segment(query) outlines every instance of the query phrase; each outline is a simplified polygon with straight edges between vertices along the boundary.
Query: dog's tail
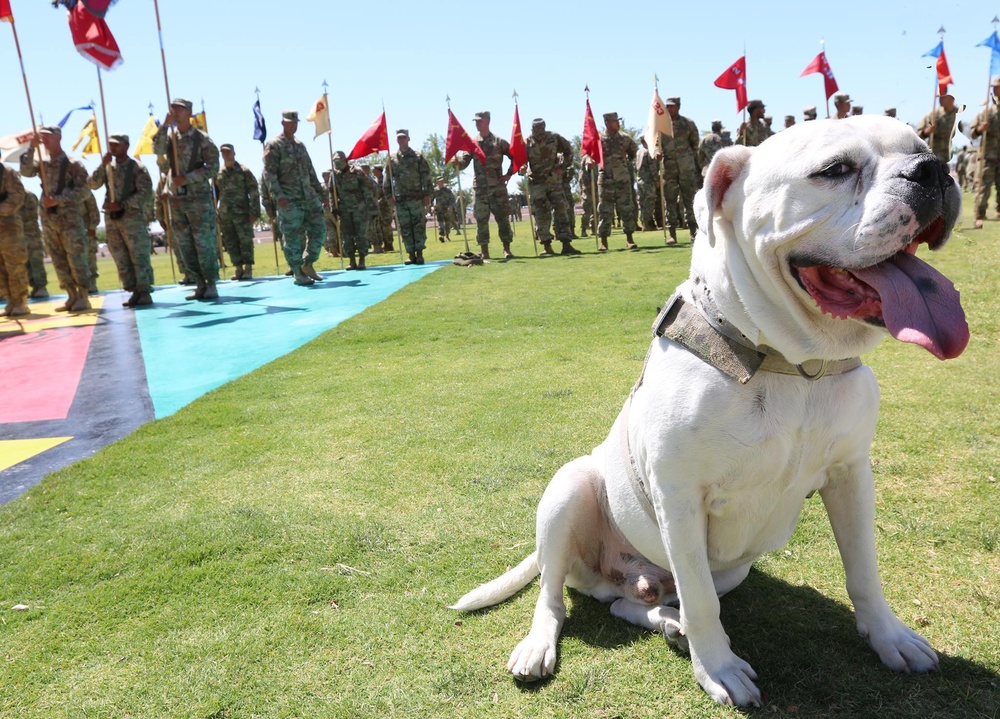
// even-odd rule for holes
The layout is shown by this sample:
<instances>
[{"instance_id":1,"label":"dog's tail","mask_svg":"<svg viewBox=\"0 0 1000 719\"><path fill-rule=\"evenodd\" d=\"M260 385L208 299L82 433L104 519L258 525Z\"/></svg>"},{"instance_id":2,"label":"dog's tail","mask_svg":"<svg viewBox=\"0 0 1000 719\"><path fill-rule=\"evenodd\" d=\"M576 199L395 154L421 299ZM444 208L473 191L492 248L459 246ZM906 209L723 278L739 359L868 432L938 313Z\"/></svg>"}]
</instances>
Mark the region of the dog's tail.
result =
<instances>
[{"instance_id":1,"label":"dog's tail","mask_svg":"<svg viewBox=\"0 0 1000 719\"><path fill-rule=\"evenodd\" d=\"M529 584L540 572L537 561L537 551L529 555L518 565L494 580L488 582L469 592L448 608L463 611L472 611L494 605L507 599Z\"/></svg>"}]
</instances>

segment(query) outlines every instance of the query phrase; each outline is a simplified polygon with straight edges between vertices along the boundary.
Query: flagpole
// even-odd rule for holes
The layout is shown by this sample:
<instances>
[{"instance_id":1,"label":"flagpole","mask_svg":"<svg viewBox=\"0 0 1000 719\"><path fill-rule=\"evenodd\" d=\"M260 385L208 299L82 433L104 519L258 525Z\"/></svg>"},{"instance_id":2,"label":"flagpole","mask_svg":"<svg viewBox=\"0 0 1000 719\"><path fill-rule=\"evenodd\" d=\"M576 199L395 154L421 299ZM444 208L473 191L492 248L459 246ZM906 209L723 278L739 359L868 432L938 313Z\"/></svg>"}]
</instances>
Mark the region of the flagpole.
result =
<instances>
[{"instance_id":1,"label":"flagpole","mask_svg":"<svg viewBox=\"0 0 1000 719\"><path fill-rule=\"evenodd\" d=\"M936 122L937 118L933 117L933 114L939 102L939 90L940 90L938 81L939 79L935 62L933 66L934 72L934 89L932 99L931 111L932 119ZM943 44L943 36L945 29L942 25L939 29L942 52L944 51ZM933 133L929 140L933 141Z\"/></svg>"},{"instance_id":2,"label":"flagpole","mask_svg":"<svg viewBox=\"0 0 1000 719\"><path fill-rule=\"evenodd\" d=\"M665 243L666 244L668 232L666 217L665 195L664 182L664 165L665 157L661 146L661 152L660 157L656 157L658 181L661 210L661 225L663 232ZM654 72L654 88L655 98L659 99L658 92L658 77ZM651 150L647 146L647 151Z\"/></svg>"},{"instance_id":3,"label":"flagpole","mask_svg":"<svg viewBox=\"0 0 1000 719\"><path fill-rule=\"evenodd\" d=\"M334 224L337 234L338 243L340 248L340 267L342 272L344 269L344 248L339 213L339 199L337 194L332 144L332 126L327 133L331 166L331 186L333 209L337 211L333 213L334 220ZM323 97L323 101L329 119L328 84L325 79L322 85L324 90Z\"/></svg>"},{"instance_id":4,"label":"flagpole","mask_svg":"<svg viewBox=\"0 0 1000 719\"><path fill-rule=\"evenodd\" d=\"M105 139L105 147L110 153L110 142L107 123L106 113L106 109L101 68L97 66L97 72L100 96L101 100L102 116ZM110 202L116 202L116 196L114 184L114 175L112 165L109 163L106 167L107 181L107 185Z\"/></svg>"},{"instance_id":5,"label":"flagpole","mask_svg":"<svg viewBox=\"0 0 1000 719\"><path fill-rule=\"evenodd\" d=\"M464 203L464 196L462 195L461 178L461 169L457 169L456 175L457 179L459 194L459 203L461 214L461 223L462 231L465 247L465 252L469 253L470 249L468 241L466 223L466 209ZM446 94L446 106L450 111L450 97Z\"/></svg>"},{"instance_id":6,"label":"flagpole","mask_svg":"<svg viewBox=\"0 0 1000 719\"><path fill-rule=\"evenodd\" d=\"M524 180L525 197L528 204L529 218L529 223L536 257L538 257L537 240L537 231L533 216L533 210L530 191L530 181L525 173ZM517 99L518 95L515 88L512 95L515 106L515 113L518 118L518 129L522 134L522 143L523 141L523 131L520 126L518 106Z\"/></svg>"},{"instance_id":7,"label":"flagpole","mask_svg":"<svg viewBox=\"0 0 1000 719\"><path fill-rule=\"evenodd\" d=\"M22 75L31 122L31 127L39 168L39 174L44 195L48 195L47 180L44 170L38 131L36 126L31 98L22 53L16 28L16 23L11 15L10 22Z\"/></svg>"},{"instance_id":8,"label":"flagpole","mask_svg":"<svg viewBox=\"0 0 1000 719\"><path fill-rule=\"evenodd\" d=\"M390 194L393 200L390 204L393 211L393 216L395 221L396 229L399 233L398 244L398 248L400 259L400 263L403 263L403 239L393 188L391 162L391 149L388 149L388 137L387 122L385 119L385 109L383 100L382 105L382 113L386 128L386 140L387 148L386 171L390 186ZM390 236L393 237L392 227L390 227Z\"/></svg>"},{"instance_id":9,"label":"flagpole","mask_svg":"<svg viewBox=\"0 0 1000 719\"><path fill-rule=\"evenodd\" d=\"M591 194L593 207L592 218L592 234L595 239L595 247L598 252L600 251L600 239L597 233L597 229L599 226L597 186L596 183L597 169L591 173L591 182L592 190ZM584 89L585 97L589 108L589 84L586 84ZM590 158L596 164L597 158ZM598 134L598 142L600 142L599 132ZM596 130L596 120L594 124Z\"/></svg>"},{"instance_id":10,"label":"flagpole","mask_svg":"<svg viewBox=\"0 0 1000 719\"><path fill-rule=\"evenodd\" d=\"M982 182L985 168L985 163L986 145L989 126L989 112L991 103L992 95L991 73L988 73L987 82L986 100L984 104L984 110L986 121L986 128L980 137L976 176L977 184ZM1000 17L995 16L992 22L994 29L994 35L997 31L997 24L1000 23ZM992 48L991 51L991 64L990 69L992 72Z\"/></svg>"}]
</instances>

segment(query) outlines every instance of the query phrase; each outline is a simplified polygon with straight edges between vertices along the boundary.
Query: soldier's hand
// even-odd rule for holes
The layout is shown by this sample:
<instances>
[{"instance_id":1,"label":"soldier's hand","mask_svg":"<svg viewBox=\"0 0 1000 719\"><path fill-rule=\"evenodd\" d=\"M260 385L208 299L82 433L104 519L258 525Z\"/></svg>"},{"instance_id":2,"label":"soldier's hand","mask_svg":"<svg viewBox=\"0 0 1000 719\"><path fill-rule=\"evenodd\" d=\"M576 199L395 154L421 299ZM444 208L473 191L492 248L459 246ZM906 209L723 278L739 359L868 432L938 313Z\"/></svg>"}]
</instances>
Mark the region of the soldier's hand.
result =
<instances>
[{"instance_id":1,"label":"soldier's hand","mask_svg":"<svg viewBox=\"0 0 1000 719\"><path fill-rule=\"evenodd\" d=\"M102 166L106 166L110 164L112 160L112 156L110 152L109 153L105 153L103 157L102 158Z\"/></svg>"},{"instance_id":2,"label":"soldier's hand","mask_svg":"<svg viewBox=\"0 0 1000 719\"><path fill-rule=\"evenodd\" d=\"M168 110L168 111L164 119L164 124L168 126L172 124L174 117L172 110Z\"/></svg>"},{"instance_id":3,"label":"soldier's hand","mask_svg":"<svg viewBox=\"0 0 1000 719\"><path fill-rule=\"evenodd\" d=\"M988 128L988 122L983 122L975 129L977 129L977 133L981 135L982 134L986 132Z\"/></svg>"},{"instance_id":4,"label":"soldier's hand","mask_svg":"<svg viewBox=\"0 0 1000 719\"><path fill-rule=\"evenodd\" d=\"M936 129L936 125L933 125L933 124L926 127L924 133L925 131L925 136L929 137L933 135L934 134Z\"/></svg>"},{"instance_id":5,"label":"soldier's hand","mask_svg":"<svg viewBox=\"0 0 1000 719\"><path fill-rule=\"evenodd\" d=\"M171 178L175 187L185 187L188 183L187 178L183 175L175 175Z\"/></svg>"},{"instance_id":6,"label":"soldier's hand","mask_svg":"<svg viewBox=\"0 0 1000 719\"><path fill-rule=\"evenodd\" d=\"M114 212L118 212L122 210L122 206L120 202L114 201L116 202L109 202L109 211Z\"/></svg>"},{"instance_id":7,"label":"soldier's hand","mask_svg":"<svg viewBox=\"0 0 1000 719\"><path fill-rule=\"evenodd\" d=\"M46 195L42 197L41 202L42 206L46 208L56 207L59 203L55 198L50 195Z\"/></svg>"}]
</instances>

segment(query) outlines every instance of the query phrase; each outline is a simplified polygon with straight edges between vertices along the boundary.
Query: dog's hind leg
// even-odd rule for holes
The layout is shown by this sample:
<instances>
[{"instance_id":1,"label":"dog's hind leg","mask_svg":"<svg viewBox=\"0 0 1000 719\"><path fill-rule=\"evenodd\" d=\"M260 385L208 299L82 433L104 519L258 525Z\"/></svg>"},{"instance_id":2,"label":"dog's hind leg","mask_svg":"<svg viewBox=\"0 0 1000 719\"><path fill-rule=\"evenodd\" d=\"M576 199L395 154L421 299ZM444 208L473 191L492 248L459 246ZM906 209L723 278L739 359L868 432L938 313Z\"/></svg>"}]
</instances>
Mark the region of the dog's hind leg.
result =
<instances>
[{"instance_id":1,"label":"dog's hind leg","mask_svg":"<svg viewBox=\"0 0 1000 719\"><path fill-rule=\"evenodd\" d=\"M687 640L683 633L679 610L673 607L662 605L651 606L637 603L628 599L622 598L615 601L611 606L610 611L612 615L623 619L633 624L662 634L669 644L676 646L680 651L688 652L688 645Z\"/></svg>"},{"instance_id":2,"label":"dog's hind leg","mask_svg":"<svg viewBox=\"0 0 1000 719\"><path fill-rule=\"evenodd\" d=\"M556 664L558 640L566 615L563 591L568 575L573 574L574 586L585 585L590 576L594 582L602 581L598 572L601 540L600 527L603 521L598 495L602 480L590 457L583 457L568 463L557 472L548 486L539 504L536 525L537 561L540 572L540 593L536 604L530 632L513 650L507 665L514 677L522 681L536 681L552 675Z\"/></svg>"}]
</instances>

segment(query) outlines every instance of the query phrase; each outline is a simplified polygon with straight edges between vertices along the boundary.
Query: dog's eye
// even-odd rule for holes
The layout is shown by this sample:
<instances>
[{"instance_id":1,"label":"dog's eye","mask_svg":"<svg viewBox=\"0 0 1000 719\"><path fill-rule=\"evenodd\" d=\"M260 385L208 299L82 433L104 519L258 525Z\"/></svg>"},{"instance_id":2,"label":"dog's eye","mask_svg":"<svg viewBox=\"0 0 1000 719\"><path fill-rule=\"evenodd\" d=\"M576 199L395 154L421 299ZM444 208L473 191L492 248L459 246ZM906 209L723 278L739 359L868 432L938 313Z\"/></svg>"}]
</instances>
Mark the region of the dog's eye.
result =
<instances>
[{"instance_id":1,"label":"dog's eye","mask_svg":"<svg viewBox=\"0 0 1000 719\"><path fill-rule=\"evenodd\" d=\"M851 165L845 162L833 162L823 168L817 172L813 174L813 177L819 177L829 179L837 179L851 173L855 168Z\"/></svg>"}]
</instances>

